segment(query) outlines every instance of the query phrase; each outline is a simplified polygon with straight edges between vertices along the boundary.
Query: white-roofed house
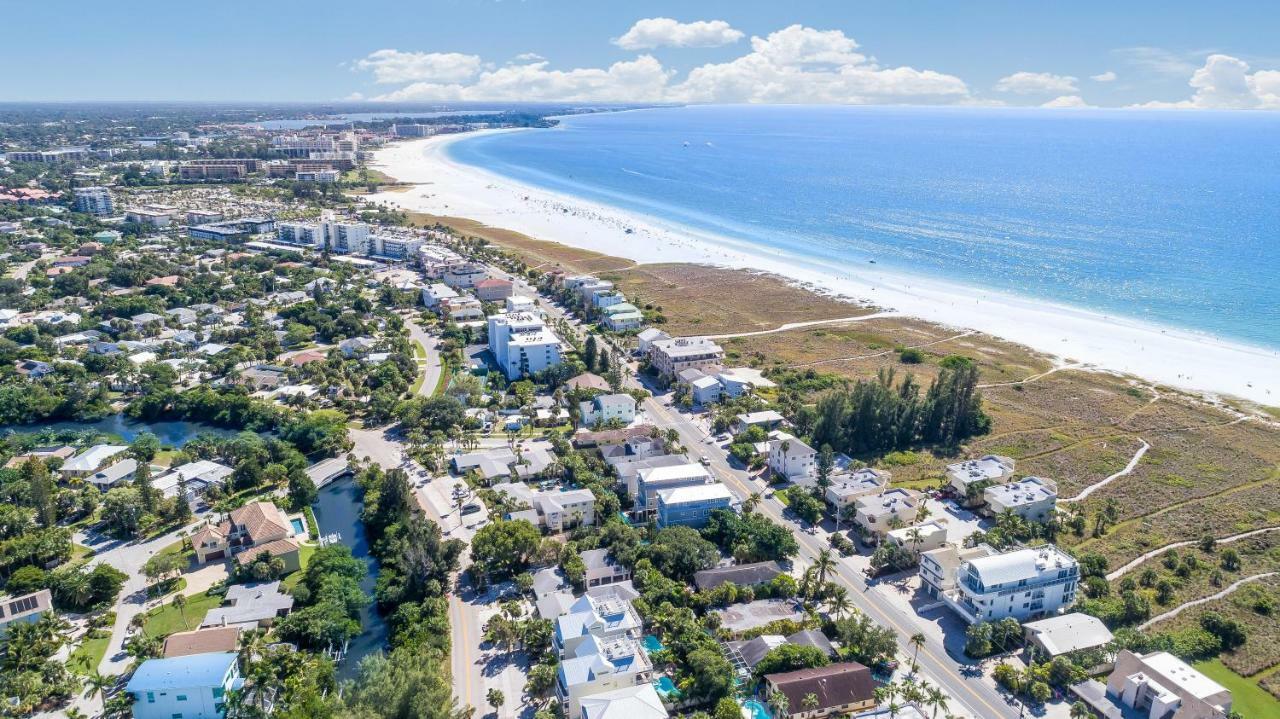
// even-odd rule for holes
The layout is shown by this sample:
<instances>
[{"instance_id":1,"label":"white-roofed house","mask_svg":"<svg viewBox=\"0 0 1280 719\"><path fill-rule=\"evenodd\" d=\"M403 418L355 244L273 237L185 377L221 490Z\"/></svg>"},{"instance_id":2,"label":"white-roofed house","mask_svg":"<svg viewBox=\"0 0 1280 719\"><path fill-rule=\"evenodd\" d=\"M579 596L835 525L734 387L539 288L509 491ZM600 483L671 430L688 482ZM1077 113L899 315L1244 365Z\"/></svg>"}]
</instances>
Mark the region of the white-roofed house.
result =
<instances>
[{"instance_id":1,"label":"white-roofed house","mask_svg":"<svg viewBox=\"0 0 1280 719\"><path fill-rule=\"evenodd\" d=\"M1057 484L1051 480L1035 477L1027 477L1021 480L989 486L984 490L983 497L986 504L985 512L996 517L1007 510L1029 521L1045 522L1053 516L1056 508Z\"/></svg>"},{"instance_id":2,"label":"white-roofed house","mask_svg":"<svg viewBox=\"0 0 1280 719\"><path fill-rule=\"evenodd\" d=\"M890 530L913 523L919 510L920 494L912 490L901 488L891 488L872 495L866 495L855 500L855 515L854 520L864 531L864 536L872 543L878 543Z\"/></svg>"},{"instance_id":3,"label":"white-roofed house","mask_svg":"<svg viewBox=\"0 0 1280 719\"><path fill-rule=\"evenodd\" d=\"M671 338L669 334L656 328L649 328L642 331L636 335L638 346L638 353L642 356L648 355L653 343L662 340L667 340Z\"/></svg>"},{"instance_id":4,"label":"white-roofed house","mask_svg":"<svg viewBox=\"0 0 1280 719\"><path fill-rule=\"evenodd\" d=\"M656 508L657 526L661 528L679 525L700 528L706 525L712 512L721 509L729 509L732 505L733 496L726 486L717 482L709 484L703 484L658 490L656 500Z\"/></svg>"},{"instance_id":5,"label":"white-roofed house","mask_svg":"<svg viewBox=\"0 0 1280 719\"><path fill-rule=\"evenodd\" d=\"M1226 716L1231 709L1232 699L1230 691L1168 652L1154 652L1141 656L1125 649L1117 654L1114 669L1107 679L1106 696L1125 706L1143 712L1147 717L1166 719L1218 719Z\"/></svg>"},{"instance_id":6,"label":"white-roofed house","mask_svg":"<svg viewBox=\"0 0 1280 719\"><path fill-rule=\"evenodd\" d=\"M986 455L978 459L954 463L947 466L946 475L950 485L961 501L975 503L982 500L981 494L971 496L970 486L975 490L994 484L1001 484L1012 479L1016 464L1012 458L996 455Z\"/></svg>"},{"instance_id":7,"label":"white-roofed house","mask_svg":"<svg viewBox=\"0 0 1280 719\"><path fill-rule=\"evenodd\" d=\"M133 479L137 470L138 464L136 460L129 458L104 467L97 472L85 478L86 482L95 486L101 491L105 492L119 484Z\"/></svg>"},{"instance_id":8,"label":"white-roofed house","mask_svg":"<svg viewBox=\"0 0 1280 719\"><path fill-rule=\"evenodd\" d=\"M662 701L651 683L585 696L580 701L582 719L666 719L668 714Z\"/></svg>"},{"instance_id":9,"label":"white-roofed house","mask_svg":"<svg viewBox=\"0 0 1280 719\"><path fill-rule=\"evenodd\" d=\"M1034 661L1048 661L1059 656L1082 657L1093 654L1095 660L1086 665L1091 675L1110 670L1113 666L1107 648L1114 636L1103 622L1096 617L1078 612L1073 612L1023 624L1026 654Z\"/></svg>"},{"instance_id":10,"label":"white-roofed house","mask_svg":"<svg viewBox=\"0 0 1280 719\"><path fill-rule=\"evenodd\" d=\"M885 534L885 541L911 552L916 555L939 548L947 542L947 523L945 519L939 518L918 524L891 530Z\"/></svg>"},{"instance_id":11,"label":"white-roofed house","mask_svg":"<svg viewBox=\"0 0 1280 719\"><path fill-rule=\"evenodd\" d=\"M685 462L684 463L659 466L640 470L637 476L634 496L636 513L646 517L656 510L657 505L656 498L659 491L681 487L704 485L715 481L703 465Z\"/></svg>"},{"instance_id":12,"label":"white-roofed house","mask_svg":"<svg viewBox=\"0 0 1280 719\"><path fill-rule=\"evenodd\" d=\"M68 478L85 477L93 474L105 466L119 459L118 455L128 450L126 445L95 445L65 462L58 471Z\"/></svg>"},{"instance_id":13,"label":"white-roofed house","mask_svg":"<svg viewBox=\"0 0 1280 719\"><path fill-rule=\"evenodd\" d=\"M832 483L827 489L825 495L826 500L839 512L851 505L859 498L881 492L888 484L892 475L886 471L869 468L862 468L849 473L839 474L832 478Z\"/></svg>"},{"instance_id":14,"label":"white-roofed house","mask_svg":"<svg viewBox=\"0 0 1280 719\"><path fill-rule=\"evenodd\" d=\"M812 477L816 474L817 464L817 451L798 438L781 431L775 438L769 440L768 466L773 473L788 481L794 482Z\"/></svg>"},{"instance_id":15,"label":"white-roofed house","mask_svg":"<svg viewBox=\"0 0 1280 719\"><path fill-rule=\"evenodd\" d=\"M636 401L631 395L624 393L598 395L591 400L579 402L580 426L592 428L615 421L625 426L631 423L636 418Z\"/></svg>"}]
</instances>

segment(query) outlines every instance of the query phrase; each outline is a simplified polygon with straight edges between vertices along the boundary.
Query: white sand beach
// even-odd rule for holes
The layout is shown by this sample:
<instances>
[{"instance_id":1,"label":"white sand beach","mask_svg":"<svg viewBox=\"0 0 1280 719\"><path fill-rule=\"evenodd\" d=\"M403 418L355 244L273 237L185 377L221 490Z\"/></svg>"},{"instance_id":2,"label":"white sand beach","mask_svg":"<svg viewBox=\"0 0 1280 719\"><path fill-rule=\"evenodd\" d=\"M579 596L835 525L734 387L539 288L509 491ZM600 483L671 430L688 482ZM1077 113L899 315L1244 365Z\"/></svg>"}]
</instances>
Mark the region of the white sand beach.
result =
<instances>
[{"instance_id":1,"label":"white sand beach","mask_svg":"<svg viewBox=\"0 0 1280 719\"><path fill-rule=\"evenodd\" d=\"M834 267L719 236L715 236L585 200L539 189L450 160L444 149L449 143L475 135L466 133L398 143L378 151L373 166L414 187L408 190L370 195L367 200L431 214L464 217L538 238L646 263L685 262L768 271L832 293L933 322L978 331L1020 343L1059 358L1083 363L1096 369L1129 373L1160 384L1207 394L1231 395L1267 405L1280 405L1280 351L1247 346L1188 331L1172 329L985 289L962 286L865 267Z\"/></svg>"}]
</instances>

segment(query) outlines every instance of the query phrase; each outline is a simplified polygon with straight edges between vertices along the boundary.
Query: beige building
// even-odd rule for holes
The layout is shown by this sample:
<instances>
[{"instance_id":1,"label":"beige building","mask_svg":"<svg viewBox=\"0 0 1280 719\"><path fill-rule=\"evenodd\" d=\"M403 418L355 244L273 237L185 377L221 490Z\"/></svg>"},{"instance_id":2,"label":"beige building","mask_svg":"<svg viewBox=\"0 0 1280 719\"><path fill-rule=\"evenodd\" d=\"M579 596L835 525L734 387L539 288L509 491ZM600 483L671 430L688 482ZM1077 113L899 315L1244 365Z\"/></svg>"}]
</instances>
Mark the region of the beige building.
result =
<instances>
[{"instance_id":1,"label":"beige building","mask_svg":"<svg viewBox=\"0 0 1280 719\"><path fill-rule=\"evenodd\" d=\"M912 490L901 488L892 488L873 495L862 496L855 501L855 515L854 520L869 536L870 541L877 542L896 526L907 526L914 522L918 513L920 501L920 494Z\"/></svg>"},{"instance_id":2,"label":"beige building","mask_svg":"<svg viewBox=\"0 0 1280 719\"><path fill-rule=\"evenodd\" d=\"M834 715L844 715L876 707L875 690L878 685L868 668L855 662L842 662L820 667L766 675L763 696L772 697L777 693L787 698L785 712L778 706L774 706L774 716L780 719L812 719ZM805 699L811 695L817 699L816 707L807 706Z\"/></svg>"},{"instance_id":3,"label":"beige building","mask_svg":"<svg viewBox=\"0 0 1280 719\"><path fill-rule=\"evenodd\" d=\"M649 356L653 366L661 376L671 379L686 369L692 368L705 371L714 369L718 371L724 359L724 350L713 341L705 338L676 338L651 342Z\"/></svg>"},{"instance_id":4,"label":"beige building","mask_svg":"<svg viewBox=\"0 0 1280 719\"><path fill-rule=\"evenodd\" d=\"M1123 649L1116 657L1115 666L1107 681L1107 696L1124 706L1135 710L1152 719L1223 719L1231 709L1232 695L1227 689L1168 652L1153 652L1142 656Z\"/></svg>"}]
</instances>

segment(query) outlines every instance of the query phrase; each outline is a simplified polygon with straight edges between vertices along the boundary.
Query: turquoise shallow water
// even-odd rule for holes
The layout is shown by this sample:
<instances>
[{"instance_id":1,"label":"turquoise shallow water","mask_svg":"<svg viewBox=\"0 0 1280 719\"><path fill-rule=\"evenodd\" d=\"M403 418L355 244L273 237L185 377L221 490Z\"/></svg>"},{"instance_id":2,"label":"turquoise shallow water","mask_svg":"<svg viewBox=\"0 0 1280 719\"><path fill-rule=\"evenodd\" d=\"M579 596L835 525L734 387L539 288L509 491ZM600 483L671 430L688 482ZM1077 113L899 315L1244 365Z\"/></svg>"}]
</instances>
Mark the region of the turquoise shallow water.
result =
<instances>
[{"instance_id":1,"label":"turquoise shallow water","mask_svg":"<svg viewBox=\"0 0 1280 719\"><path fill-rule=\"evenodd\" d=\"M981 110L977 109L712 106L570 117L555 129L477 136L449 145L450 157L527 183L827 263L841 275L881 268L1034 297L1269 347L1280 347L1280 117L1267 113Z\"/></svg>"}]
</instances>

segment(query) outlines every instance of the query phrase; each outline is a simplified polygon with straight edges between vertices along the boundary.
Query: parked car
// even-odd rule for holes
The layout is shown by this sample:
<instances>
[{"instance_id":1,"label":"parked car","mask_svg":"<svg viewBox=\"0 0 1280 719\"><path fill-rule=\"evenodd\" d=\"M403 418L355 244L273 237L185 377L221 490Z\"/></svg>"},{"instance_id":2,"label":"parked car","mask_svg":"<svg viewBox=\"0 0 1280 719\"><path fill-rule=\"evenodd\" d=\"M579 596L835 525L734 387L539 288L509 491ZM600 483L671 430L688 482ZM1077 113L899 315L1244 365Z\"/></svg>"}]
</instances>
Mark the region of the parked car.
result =
<instances>
[{"instance_id":1,"label":"parked car","mask_svg":"<svg viewBox=\"0 0 1280 719\"><path fill-rule=\"evenodd\" d=\"M461 509L461 515L467 515L477 513L481 511L480 505L475 503L469 503L464 505Z\"/></svg>"}]
</instances>

